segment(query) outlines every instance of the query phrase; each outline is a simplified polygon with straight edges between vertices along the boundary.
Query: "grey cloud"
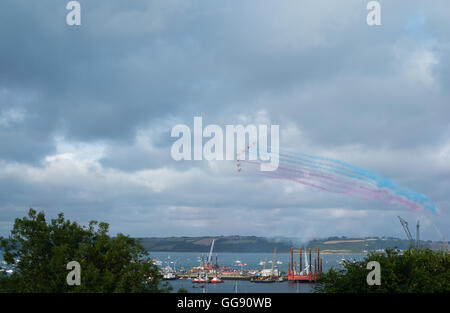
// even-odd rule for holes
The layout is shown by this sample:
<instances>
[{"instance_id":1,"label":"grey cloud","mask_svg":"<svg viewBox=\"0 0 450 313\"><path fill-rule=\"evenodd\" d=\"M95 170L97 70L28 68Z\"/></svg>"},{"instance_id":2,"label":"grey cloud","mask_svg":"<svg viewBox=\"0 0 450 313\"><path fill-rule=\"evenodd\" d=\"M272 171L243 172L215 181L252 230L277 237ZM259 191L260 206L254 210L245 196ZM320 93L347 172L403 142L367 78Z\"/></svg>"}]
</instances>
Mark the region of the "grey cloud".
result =
<instances>
[{"instance_id":1,"label":"grey cloud","mask_svg":"<svg viewBox=\"0 0 450 313\"><path fill-rule=\"evenodd\" d=\"M143 234L150 227L155 234L198 234L205 231L264 233L264 224L276 235L283 235L283 228L291 235L316 235L325 227L330 232L398 234L398 225L391 221L399 209L306 189L289 192L278 182L238 175L231 161L216 171L206 162L175 162L170 157L170 128L177 123L191 124L194 115L202 115L206 124L238 124L240 115L253 117L264 110L270 122L280 125L282 132L294 124L303 136L290 137L287 146L311 149L307 152L340 151L357 164L370 168L429 195L443 210L440 227L448 225L448 165L437 166L425 152L435 153L448 142L450 109L448 103L450 23L444 9L449 5L442 0L431 3L382 1L384 25L373 29L365 25L365 3L356 1L243 1L81 1L83 10L82 27L72 28L65 25L65 3L51 0L30 1L4 0L0 12L0 113L13 107L23 110L25 119L0 128L0 224L4 232L23 207L34 206L56 213L60 208L71 218L108 220L114 222L114 230ZM58 153L58 136L69 144L104 145L104 154L93 164L73 168L80 160L72 160L61 168L47 167L45 157ZM250 221L247 229L243 223L218 222L222 212ZM366 213L327 218L331 207ZM157 191L158 179L164 180L168 174L172 179L162 191ZM156 178L145 176L141 171L162 169L174 172L151 172ZM14 173L8 172L12 163L22 167ZM308 226L297 229L298 221L305 221ZM350 145L361 147L352 156ZM363 152L378 153L377 159ZM270 217L277 208L283 212ZM403 166L397 165L410 156Z\"/></svg>"}]
</instances>

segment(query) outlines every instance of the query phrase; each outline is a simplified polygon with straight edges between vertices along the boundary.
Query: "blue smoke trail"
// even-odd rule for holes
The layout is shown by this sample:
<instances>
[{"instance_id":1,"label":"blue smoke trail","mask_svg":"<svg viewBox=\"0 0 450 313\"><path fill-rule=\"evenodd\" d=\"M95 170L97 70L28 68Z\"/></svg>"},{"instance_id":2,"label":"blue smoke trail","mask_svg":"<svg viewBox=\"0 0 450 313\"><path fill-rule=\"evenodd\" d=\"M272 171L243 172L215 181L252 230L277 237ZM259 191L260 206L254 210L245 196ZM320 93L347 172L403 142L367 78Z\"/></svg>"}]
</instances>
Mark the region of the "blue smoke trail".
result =
<instances>
[{"instance_id":1,"label":"blue smoke trail","mask_svg":"<svg viewBox=\"0 0 450 313\"><path fill-rule=\"evenodd\" d=\"M333 174L336 179L340 179L344 183L350 180L356 182L363 188L366 183L382 192L386 191L398 198L398 203L404 199L436 214L438 213L433 201L426 196L415 191L400 186L388 178L371 171L351 164L343 161L327 157L313 155L285 150L279 152L280 161L289 164L288 166L294 167L292 171L299 168L316 170L321 173ZM249 147L248 153L258 153ZM279 177L289 175L280 173Z\"/></svg>"}]
</instances>

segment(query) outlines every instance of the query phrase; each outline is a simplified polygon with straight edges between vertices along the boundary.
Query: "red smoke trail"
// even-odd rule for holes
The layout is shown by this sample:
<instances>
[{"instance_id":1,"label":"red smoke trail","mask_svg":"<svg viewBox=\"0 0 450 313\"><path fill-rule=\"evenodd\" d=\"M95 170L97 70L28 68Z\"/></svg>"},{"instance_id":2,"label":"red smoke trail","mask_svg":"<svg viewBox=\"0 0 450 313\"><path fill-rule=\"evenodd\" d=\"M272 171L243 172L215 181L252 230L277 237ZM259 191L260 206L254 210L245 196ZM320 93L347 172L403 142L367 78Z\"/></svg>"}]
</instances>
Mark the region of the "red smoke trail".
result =
<instances>
[{"instance_id":1,"label":"red smoke trail","mask_svg":"<svg viewBox=\"0 0 450 313\"><path fill-rule=\"evenodd\" d=\"M358 186L356 183L343 180L329 175L325 175L312 171L307 171L289 168L280 165L277 170L273 172L262 172L258 169L263 162L255 161L239 160L239 168L250 174L291 181L328 192L348 195L355 198L361 198L367 200L376 200L390 204L400 204L405 206L416 212L420 207L419 205L405 199L391 195L387 190L379 190L362 186Z\"/></svg>"}]
</instances>

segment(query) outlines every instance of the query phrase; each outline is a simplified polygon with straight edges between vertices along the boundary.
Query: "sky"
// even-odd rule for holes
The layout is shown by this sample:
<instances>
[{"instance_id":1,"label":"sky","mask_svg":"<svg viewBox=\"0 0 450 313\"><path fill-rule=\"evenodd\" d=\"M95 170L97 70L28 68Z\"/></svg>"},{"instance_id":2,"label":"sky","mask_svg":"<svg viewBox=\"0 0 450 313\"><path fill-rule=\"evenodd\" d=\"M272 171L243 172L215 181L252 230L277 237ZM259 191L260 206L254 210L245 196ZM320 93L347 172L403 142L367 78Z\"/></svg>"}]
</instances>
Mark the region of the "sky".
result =
<instances>
[{"instance_id":1,"label":"sky","mask_svg":"<svg viewBox=\"0 0 450 313\"><path fill-rule=\"evenodd\" d=\"M450 237L450 94L450 25L448 0L381 1L381 26L367 26L366 0L267 0L222 1L216 0L81 0L81 26L66 26L66 1L46 0L1 0L0 12L0 235L8 235L16 218L25 216L30 207L43 212L51 219L61 212L68 218L85 225L91 220L109 222L112 234L120 232L134 236L173 236L232 235L283 236L302 239L332 236L405 236L397 215L409 220L412 233L417 219L421 219L421 238L435 240ZM169 152L175 139L170 136L172 127L180 123L192 126L194 116L202 116L204 124L275 124L280 126L280 148L334 158L369 169L391 179L400 185L424 194L434 201L439 213L409 211L403 207L327 193L290 182L237 173L234 161L174 161Z\"/></svg>"}]
</instances>

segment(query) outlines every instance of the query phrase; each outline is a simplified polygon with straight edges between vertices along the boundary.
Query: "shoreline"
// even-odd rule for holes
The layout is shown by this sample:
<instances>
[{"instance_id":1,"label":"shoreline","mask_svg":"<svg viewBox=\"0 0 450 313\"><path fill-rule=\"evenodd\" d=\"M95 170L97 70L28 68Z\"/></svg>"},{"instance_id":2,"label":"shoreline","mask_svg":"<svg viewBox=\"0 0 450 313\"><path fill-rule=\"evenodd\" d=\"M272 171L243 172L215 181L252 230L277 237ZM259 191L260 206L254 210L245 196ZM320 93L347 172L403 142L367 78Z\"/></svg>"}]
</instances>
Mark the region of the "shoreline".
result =
<instances>
[{"instance_id":1,"label":"shoreline","mask_svg":"<svg viewBox=\"0 0 450 313\"><path fill-rule=\"evenodd\" d=\"M347 250L320 250L320 254L333 255L365 255L368 253L362 252L354 252ZM239 253L252 254L271 254L274 252L272 251L253 252L233 251L228 251L224 252L220 251L214 251L214 253L239 254ZM152 253L197 253L201 254L207 252L201 251L177 251L173 250L169 251L159 251L156 250L152 251L147 251L151 254ZM290 252L277 252L277 254L290 254ZM371 252L373 251L369 251L367 252Z\"/></svg>"}]
</instances>

